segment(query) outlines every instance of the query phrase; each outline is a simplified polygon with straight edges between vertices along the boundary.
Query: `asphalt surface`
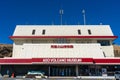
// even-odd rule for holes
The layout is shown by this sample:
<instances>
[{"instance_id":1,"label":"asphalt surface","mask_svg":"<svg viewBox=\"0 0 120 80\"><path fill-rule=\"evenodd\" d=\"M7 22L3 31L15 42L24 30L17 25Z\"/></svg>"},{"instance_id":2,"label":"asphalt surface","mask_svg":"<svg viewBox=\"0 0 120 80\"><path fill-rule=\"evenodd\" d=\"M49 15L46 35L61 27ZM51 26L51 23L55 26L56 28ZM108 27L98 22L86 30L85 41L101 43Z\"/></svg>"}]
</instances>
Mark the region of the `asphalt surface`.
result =
<instances>
[{"instance_id":1,"label":"asphalt surface","mask_svg":"<svg viewBox=\"0 0 120 80\"><path fill-rule=\"evenodd\" d=\"M27 78L22 79L18 78L20 79L16 78L0 78L0 80L116 80L114 79L79 79L69 78L71 79L67 78L61 78L63 79L59 78L53 78L43 79L39 79Z\"/></svg>"}]
</instances>

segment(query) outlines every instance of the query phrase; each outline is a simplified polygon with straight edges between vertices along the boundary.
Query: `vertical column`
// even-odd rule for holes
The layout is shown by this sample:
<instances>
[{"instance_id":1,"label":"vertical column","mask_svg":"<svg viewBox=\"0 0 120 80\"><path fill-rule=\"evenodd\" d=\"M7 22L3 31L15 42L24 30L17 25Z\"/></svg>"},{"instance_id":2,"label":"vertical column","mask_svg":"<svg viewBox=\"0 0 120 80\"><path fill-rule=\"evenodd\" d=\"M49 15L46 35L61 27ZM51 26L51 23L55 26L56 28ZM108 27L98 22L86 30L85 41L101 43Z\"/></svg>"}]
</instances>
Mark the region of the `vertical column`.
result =
<instances>
[{"instance_id":1,"label":"vertical column","mask_svg":"<svg viewBox=\"0 0 120 80\"><path fill-rule=\"evenodd\" d=\"M48 75L50 78L50 65L48 68Z\"/></svg>"},{"instance_id":2,"label":"vertical column","mask_svg":"<svg viewBox=\"0 0 120 80\"><path fill-rule=\"evenodd\" d=\"M79 75L78 70L78 65L76 65L76 76L78 76Z\"/></svg>"},{"instance_id":3,"label":"vertical column","mask_svg":"<svg viewBox=\"0 0 120 80\"><path fill-rule=\"evenodd\" d=\"M1 72L1 64L0 66L0 74Z\"/></svg>"}]
</instances>

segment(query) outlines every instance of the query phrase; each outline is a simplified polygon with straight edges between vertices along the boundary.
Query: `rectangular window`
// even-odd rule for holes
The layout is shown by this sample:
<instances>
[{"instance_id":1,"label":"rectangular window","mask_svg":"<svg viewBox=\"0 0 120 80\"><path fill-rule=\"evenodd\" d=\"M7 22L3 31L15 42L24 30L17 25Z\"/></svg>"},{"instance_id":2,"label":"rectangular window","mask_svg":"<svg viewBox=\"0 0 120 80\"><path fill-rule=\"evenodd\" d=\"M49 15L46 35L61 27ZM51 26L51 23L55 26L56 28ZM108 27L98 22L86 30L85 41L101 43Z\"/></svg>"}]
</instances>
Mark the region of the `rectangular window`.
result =
<instances>
[{"instance_id":1,"label":"rectangular window","mask_svg":"<svg viewBox=\"0 0 120 80\"><path fill-rule=\"evenodd\" d=\"M35 35L35 28L32 32L32 35Z\"/></svg>"},{"instance_id":2,"label":"rectangular window","mask_svg":"<svg viewBox=\"0 0 120 80\"><path fill-rule=\"evenodd\" d=\"M43 30L42 33L42 35L45 35L45 30Z\"/></svg>"},{"instance_id":3,"label":"rectangular window","mask_svg":"<svg viewBox=\"0 0 120 80\"><path fill-rule=\"evenodd\" d=\"M58 40L57 38L57 43L67 43L67 40L63 38L59 38Z\"/></svg>"},{"instance_id":4,"label":"rectangular window","mask_svg":"<svg viewBox=\"0 0 120 80\"><path fill-rule=\"evenodd\" d=\"M79 29L78 32L79 36L81 33L81 31Z\"/></svg>"},{"instance_id":5,"label":"rectangular window","mask_svg":"<svg viewBox=\"0 0 120 80\"><path fill-rule=\"evenodd\" d=\"M91 35L92 34L90 29L88 29L88 34Z\"/></svg>"},{"instance_id":6,"label":"rectangular window","mask_svg":"<svg viewBox=\"0 0 120 80\"><path fill-rule=\"evenodd\" d=\"M110 41L108 40L99 40L96 42L101 44L101 46L109 46L110 45Z\"/></svg>"}]
</instances>

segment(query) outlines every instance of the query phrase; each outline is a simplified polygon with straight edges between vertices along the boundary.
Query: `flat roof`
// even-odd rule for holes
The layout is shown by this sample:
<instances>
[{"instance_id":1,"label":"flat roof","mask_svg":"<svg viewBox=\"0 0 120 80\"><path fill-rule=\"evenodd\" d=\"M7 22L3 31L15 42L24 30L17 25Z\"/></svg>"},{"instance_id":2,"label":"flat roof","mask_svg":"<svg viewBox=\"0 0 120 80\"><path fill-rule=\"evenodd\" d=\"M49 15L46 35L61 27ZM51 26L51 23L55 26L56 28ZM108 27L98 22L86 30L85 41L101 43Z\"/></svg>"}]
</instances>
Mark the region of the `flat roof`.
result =
<instances>
[{"instance_id":1,"label":"flat roof","mask_svg":"<svg viewBox=\"0 0 120 80\"><path fill-rule=\"evenodd\" d=\"M13 36L114 36L111 29L109 25L17 25L13 34Z\"/></svg>"}]
</instances>

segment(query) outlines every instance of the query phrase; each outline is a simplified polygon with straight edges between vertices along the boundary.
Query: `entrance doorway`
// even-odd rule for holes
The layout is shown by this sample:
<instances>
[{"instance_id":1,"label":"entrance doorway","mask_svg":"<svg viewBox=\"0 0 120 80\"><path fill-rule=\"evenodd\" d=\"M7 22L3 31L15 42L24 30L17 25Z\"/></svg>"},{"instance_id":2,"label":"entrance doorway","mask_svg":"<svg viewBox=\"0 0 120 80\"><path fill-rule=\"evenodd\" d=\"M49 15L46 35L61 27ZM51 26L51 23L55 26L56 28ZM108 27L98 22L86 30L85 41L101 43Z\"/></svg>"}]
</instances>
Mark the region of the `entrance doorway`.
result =
<instances>
[{"instance_id":1,"label":"entrance doorway","mask_svg":"<svg viewBox=\"0 0 120 80\"><path fill-rule=\"evenodd\" d=\"M50 76L75 76L75 66L51 66L50 69Z\"/></svg>"}]
</instances>

